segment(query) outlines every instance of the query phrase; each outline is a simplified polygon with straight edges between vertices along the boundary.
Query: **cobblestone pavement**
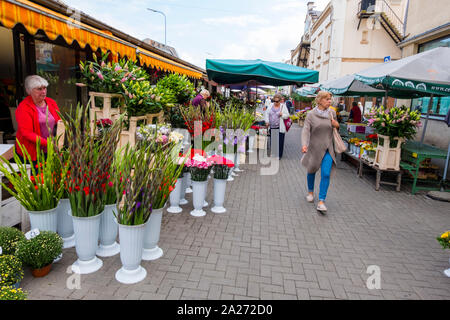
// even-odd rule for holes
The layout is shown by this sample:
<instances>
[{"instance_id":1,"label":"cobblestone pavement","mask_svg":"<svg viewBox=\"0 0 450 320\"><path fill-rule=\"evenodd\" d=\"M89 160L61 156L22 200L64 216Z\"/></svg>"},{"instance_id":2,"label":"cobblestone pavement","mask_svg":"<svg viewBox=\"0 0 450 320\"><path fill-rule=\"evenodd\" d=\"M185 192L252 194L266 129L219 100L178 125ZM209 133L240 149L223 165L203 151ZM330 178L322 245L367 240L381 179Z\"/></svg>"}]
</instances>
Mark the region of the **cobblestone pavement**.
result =
<instances>
[{"instance_id":1,"label":"cobblestone pavement","mask_svg":"<svg viewBox=\"0 0 450 320\"><path fill-rule=\"evenodd\" d=\"M209 183L207 200L210 204L205 217L195 218L189 214L193 204L187 204L181 214L164 213L159 245L164 251L163 257L155 261L143 261L142 265L147 271L146 280L134 285L125 285L115 281L114 274L121 266L119 255L103 259L103 267L95 273L81 276L81 289L67 289L66 282L72 275L66 271L76 259L75 248L66 249L61 261L54 264L51 272L45 278L33 278L28 270L21 286L29 292L29 299L274 299L450 299L450 278L445 277L443 270L449 267L449 252L442 250L435 238L450 227L450 204L429 199L423 194L411 195L409 187L404 185L402 192L395 192L394 187L383 185L378 193L374 189L374 176L366 175L361 179L356 176L356 167L338 160L338 169L330 187L327 202L329 212L324 216L318 213L315 205L306 202L306 173L300 162L300 128L295 125L286 136L285 154L277 175L263 176L259 174L259 165L240 165L245 171L227 185L225 214L214 214L210 210L213 201L212 182ZM367 289L367 281L372 275L371 265L379 266L381 289Z\"/></svg>"}]
</instances>

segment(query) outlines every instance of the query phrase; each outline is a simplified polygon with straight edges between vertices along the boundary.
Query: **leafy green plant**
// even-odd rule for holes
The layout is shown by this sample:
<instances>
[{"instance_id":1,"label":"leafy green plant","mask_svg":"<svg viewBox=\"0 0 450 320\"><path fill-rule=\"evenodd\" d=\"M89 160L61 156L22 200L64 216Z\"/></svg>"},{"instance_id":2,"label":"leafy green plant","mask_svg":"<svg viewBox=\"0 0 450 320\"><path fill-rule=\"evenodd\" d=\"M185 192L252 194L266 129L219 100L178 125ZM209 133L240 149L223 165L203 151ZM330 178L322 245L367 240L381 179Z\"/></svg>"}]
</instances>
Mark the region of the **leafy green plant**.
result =
<instances>
[{"instance_id":1,"label":"leafy green plant","mask_svg":"<svg viewBox=\"0 0 450 320\"><path fill-rule=\"evenodd\" d=\"M214 177L216 179L228 179L229 171L232 169L228 166L223 164L215 164L213 165Z\"/></svg>"},{"instance_id":2,"label":"leafy green plant","mask_svg":"<svg viewBox=\"0 0 450 320\"><path fill-rule=\"evenodd\" d=\"M159 113L162 109L161 97L156 94L157 90L152 87L149 81L131 81L127 88L123 83L124 97L126 102L126 106L128 117L133 116L139 116L152 113Z\"/></svg>"},{"instance_id":3,"label":"leafy green plant","mask_svg":"<svg viewBox=\"0 0 450 320\"><path fill-rule=\"evenodd\" d=\"M22 231L14 227L0 226L0 246L2 249L2 254L7 255L13 255L15 254L18 241L19 241L26 238Z\"/></svg>"},{"instance_id":4,"label":"leafy green plant","mask_svg":"<svg viewBox=\"0 0 450 320\"><path fill-rule=\"evenodd\" d=\"M22 151L24 158L28 161L21 161L14 148L14 158L18 168L18 172L13 168L9 161L0 156L0 171L10 182L14 186L15 192L2 182L2 186L21 203L24 208L30 211L42 211L56 208L57 205L64 192L64 183L61 182L65 176L68 169L68 164L58 171L58 150L51 137L47 138L47 158L44 162L45 156L43 151L40 147L40 140L37 141L37 163L36 167L31 166L31 175L28 175L28 163L32 163L31 157L24 146L19 143L18 144Z\"/></svg>"},{"instance_id":5,"label":"leafy green plant","mask_svg":"<svg viewBox=\"0 0 450 320\"><path fill-rule=\"evenodd\" d=\"M172 92L172 93L176 98L178 104L184 104L189 102L193 98L195 93L195 89L191 81L184 75L170 74L159 80L156 86L158 90L162 90L166 89Z\"/></svg>"},{"instance_id":6,"label":"leafy green plant","mask_svg":"<svg viewBox=\"0 0 450 320\"><path fill-rule=\"evenodd\" d=\"M28 293L20 288L16 288L12 286L1 286L0 289L0 300L26 300Z\"/></svg>"},{"instance_id":7,"label":"leafy green plant","mask_svg":"<svg viewBox=\"0 0 450 320\"><path fill-rule=\"evenodd\" d=\"M41 231L38 235L33 238L19 241L17 247L17 257L21 260L23 264L29 266L33 269L40 269L52 263L62 252L63 244L63 240L57 233L49 231Z\"/></svg>"},{"instance_id":8,"label":"leafy green plant","mask_svg":"<svg viewBox=\"0 0 450 320\"><path fill-rule=\"evenodd\" d=\"M0 255L0 287L3 286L13 285L19 282L23 279L24 273L22 269L22 263L20 259L13 255Z\"/></svg>"},{"instance_id":9,"label":"leafy green plant","mask_svg":"<svg viewBox=\"0 0 450 320\"><path fill-rule=\"evenodd\" d=\"M443 249L450 249L450 231L448 231L444 233L439 237L437 239L438 243L439 242Z\"/></svg>"}]
</instances>

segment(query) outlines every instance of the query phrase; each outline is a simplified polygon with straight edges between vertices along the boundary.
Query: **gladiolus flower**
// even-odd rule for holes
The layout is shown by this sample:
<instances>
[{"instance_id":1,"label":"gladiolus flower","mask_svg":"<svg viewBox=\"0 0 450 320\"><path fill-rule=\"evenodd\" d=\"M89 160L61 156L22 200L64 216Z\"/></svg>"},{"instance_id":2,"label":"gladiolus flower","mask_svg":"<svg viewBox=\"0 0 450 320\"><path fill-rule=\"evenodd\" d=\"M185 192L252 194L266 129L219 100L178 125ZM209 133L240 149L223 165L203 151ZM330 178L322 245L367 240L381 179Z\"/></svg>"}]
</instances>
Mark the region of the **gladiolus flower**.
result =
<instances>
[{"instance_id":1,"label":"gladiolus flower","mask_svg":"<svg viewBox=\"0 0 450 320\"><path fill-rule=\"evenodd\" d=\"M89 186L88 188L87 186L83 188L83 192L84 190L86 197L89 193Z\"/></svg>"}]
</instances>

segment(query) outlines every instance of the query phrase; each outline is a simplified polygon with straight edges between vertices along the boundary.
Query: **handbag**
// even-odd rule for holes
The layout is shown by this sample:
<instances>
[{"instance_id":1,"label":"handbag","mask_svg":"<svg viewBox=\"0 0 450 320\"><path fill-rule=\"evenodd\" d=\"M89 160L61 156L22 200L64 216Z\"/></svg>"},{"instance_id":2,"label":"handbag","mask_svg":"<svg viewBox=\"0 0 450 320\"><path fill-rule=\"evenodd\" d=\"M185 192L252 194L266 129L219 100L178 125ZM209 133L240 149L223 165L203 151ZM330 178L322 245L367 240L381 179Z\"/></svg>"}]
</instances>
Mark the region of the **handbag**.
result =
<instances>
[{"instance_id":1,"label":"handbag","mask_svg":"<svg viewBox=\"0 0 450 320\"><path fill-rule=\"evenodd\" d=\"M285 125L286 131L287 133L292 125L292 121L289 117L288 119L283 119Z\"/></svg>"},{"instance_id":2,"label":"handbag","mask_svg":"<svg viewBox=\"0 0 450 320\"><path fill-rule=\"evenodd\" d=\"M337 129L333 127L333 139L335 152L340 153L342 153L346 151L347 149L347 147L343 141ZM332 119L331 112L330 114L330 118Z\"/></svg>"}]
</instances>

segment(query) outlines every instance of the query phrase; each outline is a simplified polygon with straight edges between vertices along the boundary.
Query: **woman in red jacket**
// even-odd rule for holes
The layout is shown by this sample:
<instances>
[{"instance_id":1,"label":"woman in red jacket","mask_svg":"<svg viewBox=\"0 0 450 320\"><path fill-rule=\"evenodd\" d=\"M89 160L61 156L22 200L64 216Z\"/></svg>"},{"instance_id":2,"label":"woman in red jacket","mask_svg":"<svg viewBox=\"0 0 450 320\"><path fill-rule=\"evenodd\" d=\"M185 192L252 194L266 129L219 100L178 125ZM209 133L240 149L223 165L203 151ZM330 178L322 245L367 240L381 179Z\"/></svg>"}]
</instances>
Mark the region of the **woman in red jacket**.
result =
<instances>
[{"instance_id":1,"label":"woman in red jacket","mask_svg":"<svg viewBox=\"0 0 450 320\"><path fill-rule=\"evenodd\" d=\"M37 153L36 149L38 140L40 141L40 145L45 154L47 153L47 138L54 135L56 124L60 119L58 114L59 109L55 101L47 97L47 90L48 82L43 78L33 74L25 79L25 89L28 95L19 105L16 111L16 119L18 126L16 137L16 152L22 159L26 158L18 144L18 142L27 150L34 164L36 164L37 158Z\"/></svg>"}]
</instances>

